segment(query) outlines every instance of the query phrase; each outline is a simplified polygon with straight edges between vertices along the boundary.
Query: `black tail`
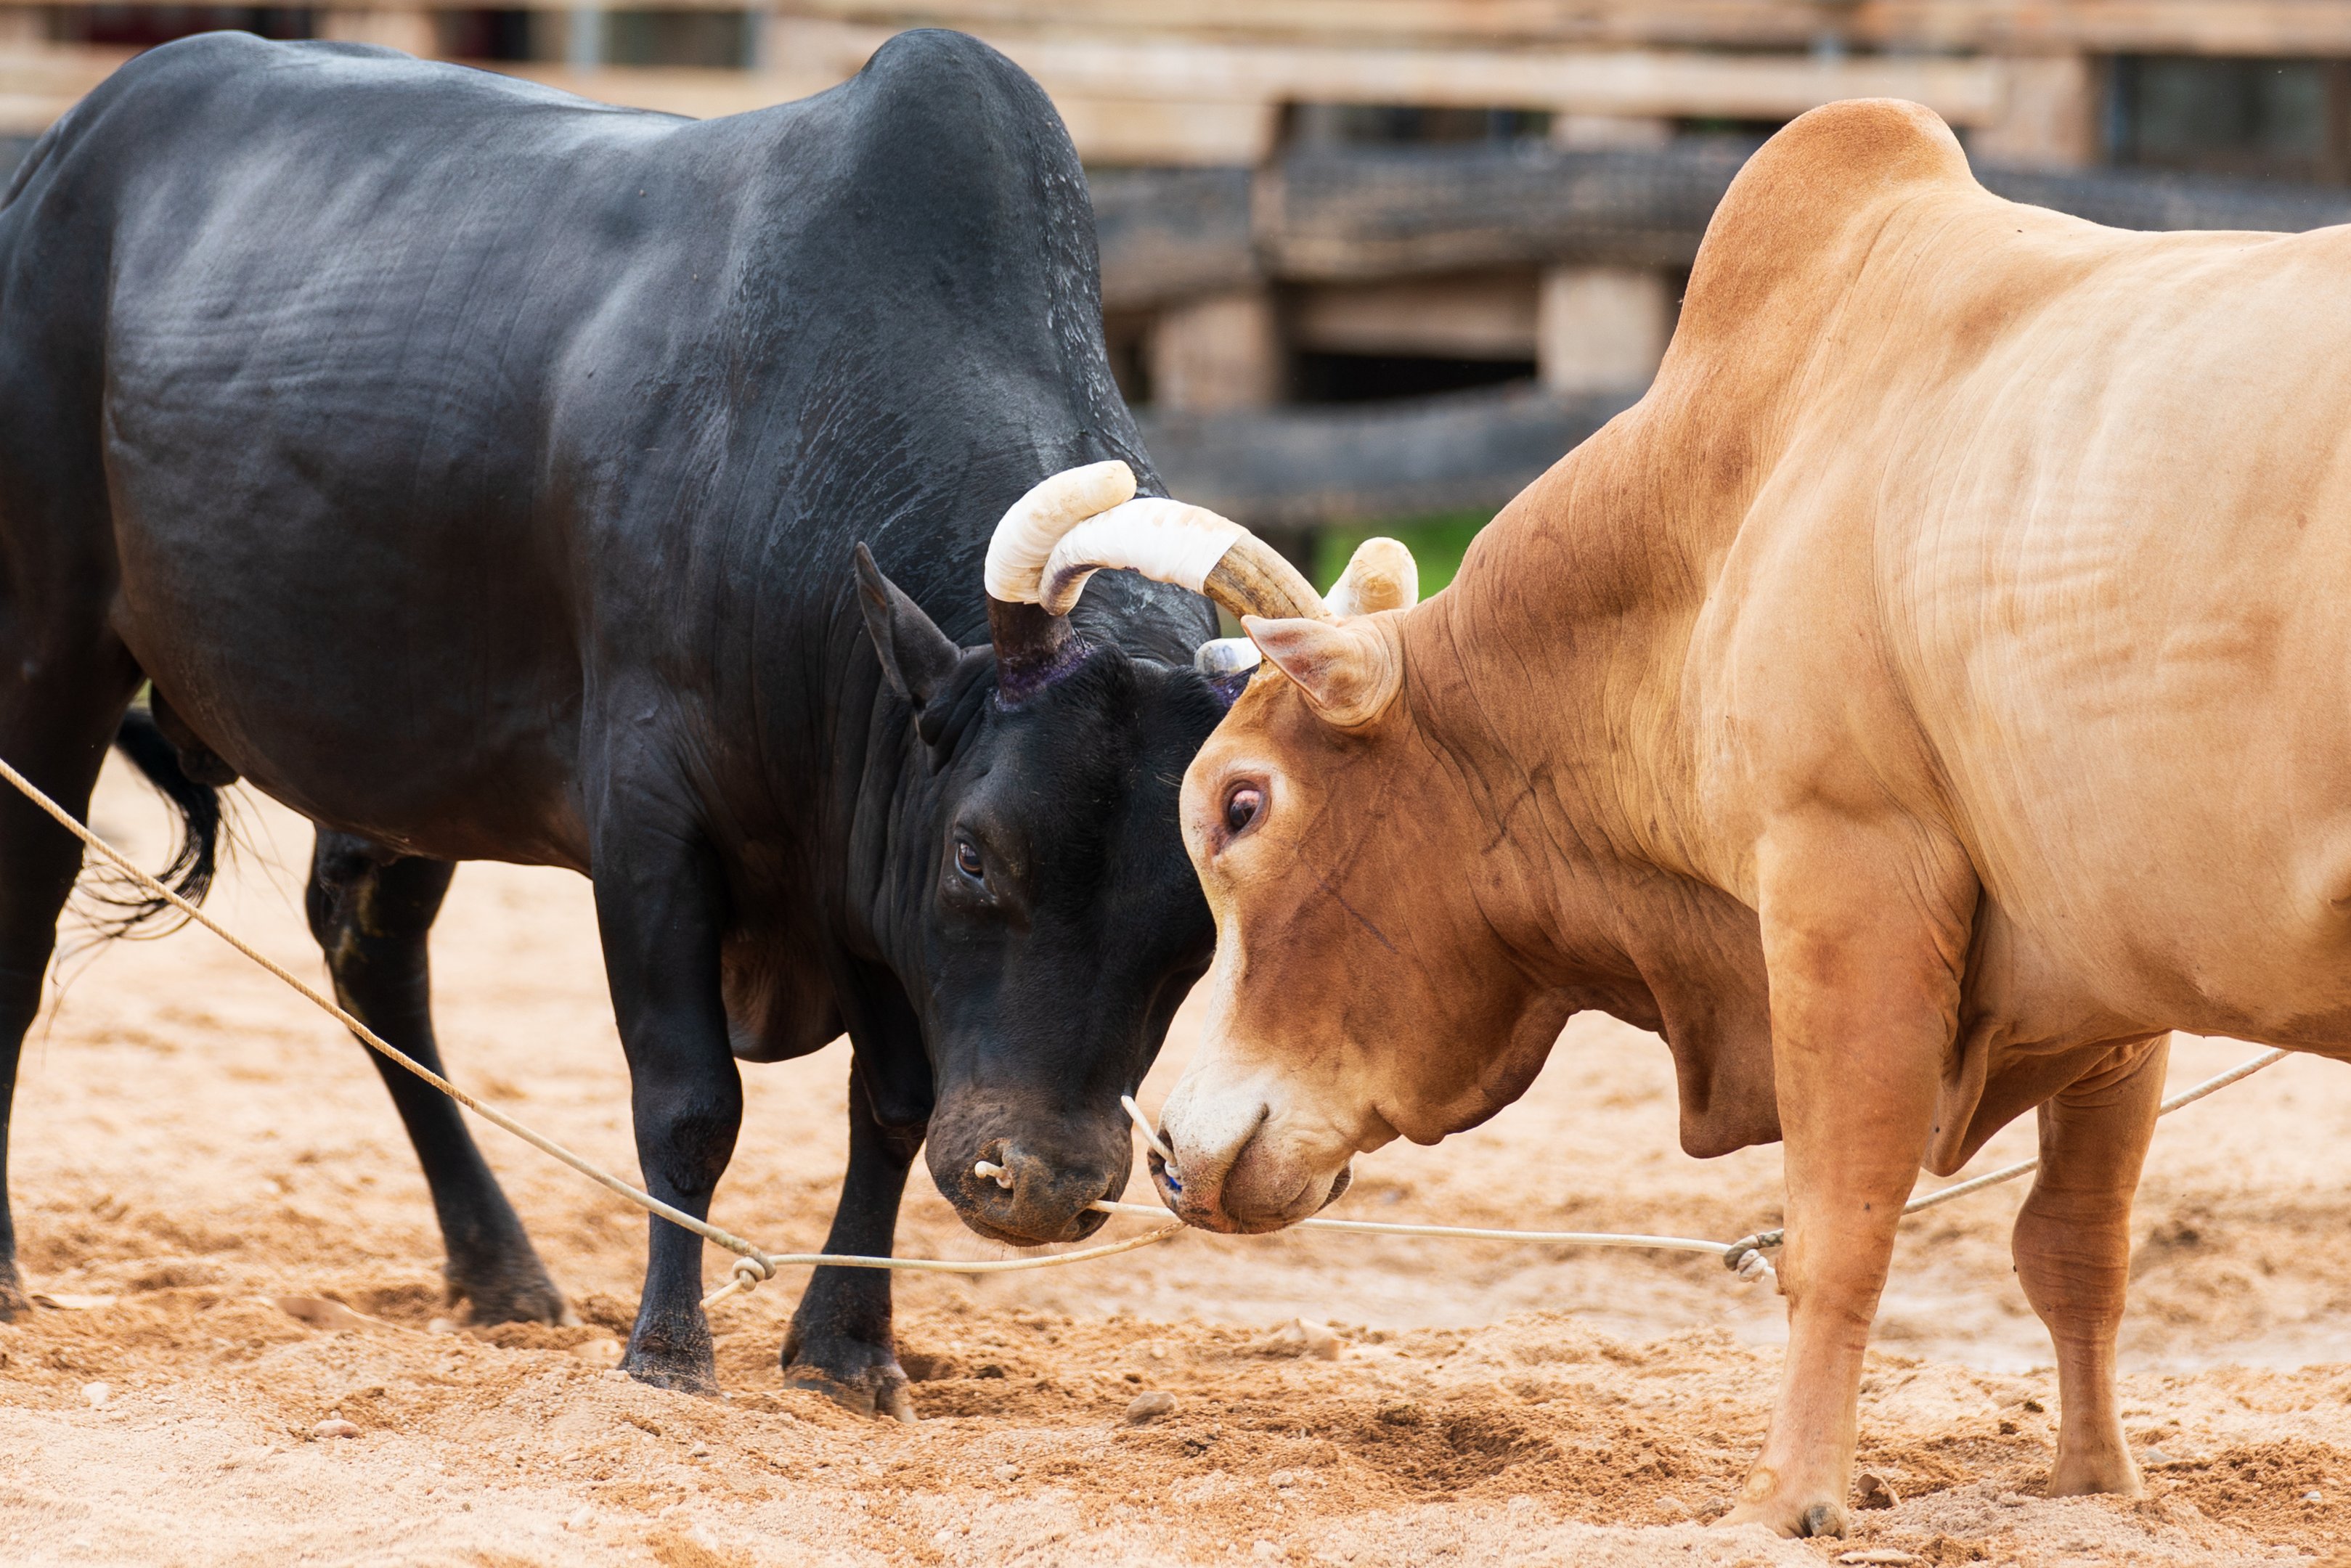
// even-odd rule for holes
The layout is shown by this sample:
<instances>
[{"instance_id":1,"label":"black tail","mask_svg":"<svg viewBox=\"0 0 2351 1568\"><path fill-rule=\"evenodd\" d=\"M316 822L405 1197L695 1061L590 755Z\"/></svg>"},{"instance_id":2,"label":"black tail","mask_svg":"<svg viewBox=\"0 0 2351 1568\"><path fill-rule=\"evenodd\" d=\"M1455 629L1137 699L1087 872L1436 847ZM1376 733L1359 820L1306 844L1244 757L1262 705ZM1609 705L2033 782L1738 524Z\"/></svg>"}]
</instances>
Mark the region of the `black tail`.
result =
<instances>
[{"instance_id":1,"label":"black tail","mask_svg":"<svg viewBox=\"0 0 2351 1568\"><path fill-rule=\"evenodd\" d=\"M189 777L172 743L162 734L147 707L133 707L124 715L113 745L171 802L183 819L183 831L172 857L157 878L191 903L202 903L217 872L217 846L224 816L219 789ZM102 923L109 936L125 936L172 907L161 898L109 892L99 896L117 915Z\"/></svg>"}]
</instances>

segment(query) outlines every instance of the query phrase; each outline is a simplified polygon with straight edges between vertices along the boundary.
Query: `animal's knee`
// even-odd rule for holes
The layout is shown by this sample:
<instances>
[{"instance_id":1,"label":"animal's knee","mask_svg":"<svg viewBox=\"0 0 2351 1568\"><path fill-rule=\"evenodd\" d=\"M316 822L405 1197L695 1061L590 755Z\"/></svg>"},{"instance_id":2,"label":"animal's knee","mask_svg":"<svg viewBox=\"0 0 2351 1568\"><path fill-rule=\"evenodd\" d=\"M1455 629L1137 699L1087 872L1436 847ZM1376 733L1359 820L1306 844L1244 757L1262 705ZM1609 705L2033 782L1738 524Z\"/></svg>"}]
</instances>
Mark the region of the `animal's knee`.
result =
<instances>
[{"instance_id":1,"label":"animal's knee","mask_svg":"<svg viewBox=\"0 0 2351 1568\"><path fill-rule=\"evenodd\" d=\"M421 943L434 920L455 868L450 862L405 857L363 838L323 831L319 834L306 901L311 931L332 964L367 942Z\"/></svg>"},{"instance_id":2,"label":"animal's knee","mask_svg":"<svg viewBox=\"0 0 2351 1568\"><path fill-rule=\"evenodd\" d=\"M321 830L317 836L305 903L310 931L331 962L343 948L356 924L358 908L364 896L364 888L384 863L381 853L371 842L351 836Z\"/></svg>"}]
</instances>

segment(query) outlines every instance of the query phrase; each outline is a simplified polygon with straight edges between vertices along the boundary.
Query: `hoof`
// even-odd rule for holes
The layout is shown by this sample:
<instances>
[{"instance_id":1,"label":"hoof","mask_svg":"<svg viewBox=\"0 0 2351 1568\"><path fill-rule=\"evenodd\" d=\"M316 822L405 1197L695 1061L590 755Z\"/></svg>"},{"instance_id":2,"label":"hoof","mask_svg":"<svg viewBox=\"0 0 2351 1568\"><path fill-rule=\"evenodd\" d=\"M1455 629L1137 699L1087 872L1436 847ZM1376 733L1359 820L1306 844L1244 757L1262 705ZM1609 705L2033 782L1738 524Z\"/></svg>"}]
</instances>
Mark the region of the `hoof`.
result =
<instances>
[{"instance_id":1,"label":"hoof","mask_svg":"<svg viewBox=\"0 0 2351 1568\"><path fill-rule=\"evenodd\" d=\"M507 1255L492 1262L462 1266L453 1260L444 1270L449 1304L467 1303L472 1323L482 1325L513 1322L537 1322L568 1326L579 1320L526 1242L518 1256Z\"/></svg>"},{"instance_id":2,"label":"hoof","mask_svg":"<svg viewBox=\"0 0 2351 1568\"><path fill-rule=\"evenodd\" d=\"M706 1333L683 1339L648 1334L642 1321L630 1340L620 1366L634 1380L656 1387L706 1396L716 1396L721 1392L716 1375L714 1349Z\"/></svg>"},{"instance_id":3,"label":"hoof","mask_svg":"<svg viewBox=\"0 0 2351 1568\"><path fill-rule=\"evenodd\" d=\"M2094 1495L2110 1495L2134 1499L2145 1495L2145 1487L2135 1462L2126 1450L2105 1456L2096 1460L2074 1463L2061 1456L2043 1491L2050 1498Z\"/></svg>"},{"instance_id":4,"label":"hoof","mask_svg":"<svg viewBox=\"0 0 2351 1568\"><path fill-rule=\"evenodd\" d=\"M32 1304L22 1285L21 1279L12 1264L0 1264L0 1324L28 1315L32 1310Z\"/></svg>"},{"instance_id":5,"label":"hoof","mask_svg":"<svg viewBox=\"0 0 2351 1568\"><path fill-rule=\"evenodd\" d=\"M1716 1522L1725 1529L1750 1523L1761 1523L1782 1535L1798 1538L1833 1538L1844 1536L1850 1530L1850 1517L1844 1507L1830 1501L1817 1501L1792 1511L1788 1505L1772 1501L1768 1495L1756 1498L1754 1482L1750 1479L1749 1497Z\"/></svg>"},{"instance_id":6,"label":"hoof","mask_svg":"<svg viewBox=\"0 0 2351 1568\"><path fill-rule=\"evenodd\" d=\"M653 1387L706 1397L717 1397L721 1392L715 1375L715 1365L705 1364L702 1366L641 1357L632 1353L622 1359L622 1367L632 1380Z\"/></svg>"},{"instance_id":7,"label":"hoof","mask_svg":"<svg viewBox=\"0 0 2351 1568\"><path fill-rule=\"evenodd\" d=\"M844 1375L799 1360L783 1368L786 1386L820 1394L856 1414L912 1424L918 1420L911 1402L907 1377L889 1353L882 1352L883 1358Z\"/></svg>"},{"instance_id":8,"label":"hoof","mask_svg":"<svg viewBox=\"0 0 2351 1568\"><path fill-rule=\"evenodd\" d=\"M862 1340L822 1340L819 1343L791 1343L783 1346L783 1384L820 1395L843 1409L888 1420L915 1421L914 1402L907 1392L905 1372L889 1344L869 1344Z\"/></svg>"},{"instance_id":9,"label":"hoof","mask_svg":"<svg viewBox=\"0 0 2351 1568\"><path fill-rule=\"evenodd\" d=\"M1842 1537L1847 1533L1850 1522L1846 1511L1842 1506L1826 1502L1817 1502L1803 1511L1796 1533L1801 1538L1824 1538Z\"/></svg>"}]
</instances>

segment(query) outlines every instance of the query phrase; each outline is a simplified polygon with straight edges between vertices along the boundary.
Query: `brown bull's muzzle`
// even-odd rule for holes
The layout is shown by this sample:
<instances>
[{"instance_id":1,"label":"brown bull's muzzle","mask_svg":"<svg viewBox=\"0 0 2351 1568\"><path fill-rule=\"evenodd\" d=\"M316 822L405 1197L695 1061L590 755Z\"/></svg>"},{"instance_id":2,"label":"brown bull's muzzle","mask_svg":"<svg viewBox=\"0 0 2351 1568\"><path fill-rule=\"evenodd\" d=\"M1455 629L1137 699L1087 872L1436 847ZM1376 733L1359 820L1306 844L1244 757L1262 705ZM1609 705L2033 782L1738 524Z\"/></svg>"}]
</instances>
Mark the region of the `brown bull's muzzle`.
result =
<instances>
[{"instance_id":1,"label":"brown bull's muzzle","mask_svg":"<svg viewBox=\"0 0 2351 1568\"><path fill-rule=\"evenodd\" d=\"M1163 1138L1175 1156L1175 1171L1155 1152L1148 1156L1151 1174L1165 1203L1187 1224L1222 1233L1261 1233L1279 1229L1311 1217L1344 1192L1350 1179L1349 1149L1328 1139L1301 1136L1292 1124L1256 1096L1221 1097L1194 1092L1188 1079L1170 1100L1163 1125Z\"/></svg>"}]
</instances>

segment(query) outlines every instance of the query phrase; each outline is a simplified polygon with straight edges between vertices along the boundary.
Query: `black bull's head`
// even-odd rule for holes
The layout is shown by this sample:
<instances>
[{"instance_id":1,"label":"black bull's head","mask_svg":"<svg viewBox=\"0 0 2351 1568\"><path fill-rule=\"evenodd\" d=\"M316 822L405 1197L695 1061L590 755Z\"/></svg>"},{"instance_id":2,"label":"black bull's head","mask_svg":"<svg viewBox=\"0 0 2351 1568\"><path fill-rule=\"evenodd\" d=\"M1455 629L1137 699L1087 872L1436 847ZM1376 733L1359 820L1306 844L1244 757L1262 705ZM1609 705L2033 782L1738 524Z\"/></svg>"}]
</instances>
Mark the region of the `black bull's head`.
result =
<instances>
[{"instance_id":1,"label":"black bull's head","mask_svg":"<svg viewBox=\"0 0 2351 1568\"><path fill-rule=\"evenodd\" d=\"M892 851L893 946L930 1057L933 1106L925 1135L933 1179L975 1231L1019 1246L1082 1239L1105 1218L1088 1205L1121 1194L1131 1168L1132 1141L1119 1097L1134 1092L1213 949L1215 928L1180 837L1176 810L1184 772L1234 695L1230 644L1209 643L1195 667L1165 664L1079 634L1067 619L1089 571L1102 566L1155 565L1169 546L1208 559L1184 584L1254 612L1268 608L1264 582L1278 580L1284 609L1314 595L1296 573L1249 538L1246 560L1211 571L1232 524L1170 501L1136 501L1126 465L1110 462L1049 478L1008 513L989 553L990 645L960 648L858 548L861 605L890 689L909 706L932 786L911 793Z\"/></svg>"}]
</instances>

